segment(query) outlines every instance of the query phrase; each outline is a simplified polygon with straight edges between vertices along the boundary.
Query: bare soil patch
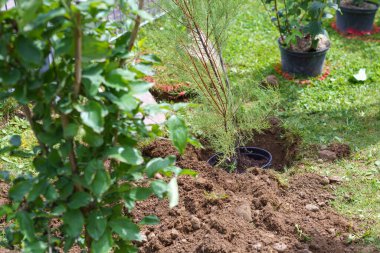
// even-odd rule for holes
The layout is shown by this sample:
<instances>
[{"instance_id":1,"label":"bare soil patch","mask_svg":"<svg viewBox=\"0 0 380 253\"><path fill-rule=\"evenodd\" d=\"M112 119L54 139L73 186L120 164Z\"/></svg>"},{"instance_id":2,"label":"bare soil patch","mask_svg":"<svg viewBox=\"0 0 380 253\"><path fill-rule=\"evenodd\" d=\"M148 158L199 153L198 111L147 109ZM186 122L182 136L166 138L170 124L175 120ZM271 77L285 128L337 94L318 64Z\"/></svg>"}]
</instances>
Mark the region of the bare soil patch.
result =
<instances>
[{"instance_id":1,"label":"bare soil patch","mask_svg":"<svg viewBox=\"0 0 380 253\"><path fill-rule=\"evenodd\" d=\"M179 206L169 211L167 201L160 201L154 198L144 202L138 203L133 215L136 220L142 219L145 215L156 214L162 220L159 225L145 227L143 232L147 239L139 248L141 253L162 252L233 253L253 252L340 253L369 252L374 253L379 251L373 248L357 244L349 244L347 239L350 233L354 233L356 228L353 222L339 215L329 206L329 202L334 198L329 191L330 185L320 176L313 174L296 175L290 180L289 185L281 184L271 170L254 169L244 174L228 173L221 169L210 167L206 162L199 159L194 149L189 147L185 157L179 157L178 153L165 140L161 140L145 150L144 154L151 157L163 157L174 153L178 158L178 166L195 170L199 173L198 178L183 177L179 178L180 200Z\"/></svg>"},{"instance_id":2,"label":"bare soil patch","mask_svg":"<svg viewBox=\"0 0 380 253\"><path fill-rule=\"evenodd\" d=\"M245 146L253 146L265 149L271 153L273 158L272 167L270 168L277 170L283 170L285 166L290 166L297 158L299 147L301 141L300 137L288 131L282 126L280 121L276 118L272 118L269 120L271 127L261 133L254 134L254 141L248 142Z\"/></svg>"}]
</instances>

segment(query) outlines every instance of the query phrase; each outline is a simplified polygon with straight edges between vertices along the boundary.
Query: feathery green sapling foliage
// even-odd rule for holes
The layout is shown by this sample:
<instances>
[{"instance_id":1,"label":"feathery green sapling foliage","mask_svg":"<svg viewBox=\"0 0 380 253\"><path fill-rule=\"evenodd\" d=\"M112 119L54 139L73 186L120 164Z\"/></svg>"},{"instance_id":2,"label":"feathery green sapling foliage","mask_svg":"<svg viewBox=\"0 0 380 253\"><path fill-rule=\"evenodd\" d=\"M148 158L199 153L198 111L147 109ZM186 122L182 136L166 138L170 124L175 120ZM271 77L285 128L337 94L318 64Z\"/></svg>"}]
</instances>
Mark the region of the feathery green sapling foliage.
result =
<instances>
[{"instance_id":1,"label":"feathery green sapling foliage","mask_svg":"<svg viewBox=\"0 0 380 253\"><path fill-rule=\"evenodd\" d=\"M5 229L10 248L22 247L23 252L37 253L63 249L67 252L74 244L95 253L118 252L137 252L132 242L142 240L139 230L142 225L158 223L158 217L147 216L137 224L123 210L131 211L137 201L142 201L153 195L162 198L168 195L171 208L178 203L177 175L190 172L175 167L175 157L148 159L143 157L137 147L139 141L145 138L153 138L161 133L159 125L146 126L143 119L155 111L160 111L163 107L145 108L135 95L146 92L152 86L141 78L157 59L149 55L136 56L132 51L139 29L141 17L148 15L141 10L143 0L139 2L119 0L95 1L48 0L42 1L29 1L19 1L15 8L0 12L0 89L2 98L13 98L21 105L39 145L34 150L34 167L37 175L21 176L15 179L9 192L11 204L0 206L0 216L6 215L10 225ZM184 151L188 138L187 128L182 120L172 114L167 123L171 139L180 152ZM120 25L107 19L116 4L128 19L128 32L114 40L110 40ZM20 136L13 136L9 147L2 150L13 152L22 148ZM157 172L172 178L169 183L153 178ZM53 219L63 224L59 227L51 226ZM171 108L164 106L165 110L170 113Z\"/></svg>"},{"instance_id":2,"label":"feathery green sapling foliage","mask_svg":"<svg viewBox=\"0 0 380 253\"><path fill-rule=\"evenodd\" d=\"M235 147L241 145L248 139L247 135L251 136L254 130L262 129L265 124L263 119L266 115L268 108L255 107L257 97L251 96L255 89L254 85L249 84L251 90L247 93L240 93L242 88L231 83L226 68L222 53L227 39L227 30L238 13L239 9L244 5L245 1L219 1L207 0L203 1L193 0L162 0L162 7L174 21L172 29L166 32L162 31L163 36L168 38L165 44L169 53L174 47L177 54L173 57L174 67L178 68L178 72L184 80L194 84L199 94L200 105L189 112L189 121L193 131L205 137L216 151L224 154L226 159L232 157L235 153Z\"/></svg>"}]
</instances>

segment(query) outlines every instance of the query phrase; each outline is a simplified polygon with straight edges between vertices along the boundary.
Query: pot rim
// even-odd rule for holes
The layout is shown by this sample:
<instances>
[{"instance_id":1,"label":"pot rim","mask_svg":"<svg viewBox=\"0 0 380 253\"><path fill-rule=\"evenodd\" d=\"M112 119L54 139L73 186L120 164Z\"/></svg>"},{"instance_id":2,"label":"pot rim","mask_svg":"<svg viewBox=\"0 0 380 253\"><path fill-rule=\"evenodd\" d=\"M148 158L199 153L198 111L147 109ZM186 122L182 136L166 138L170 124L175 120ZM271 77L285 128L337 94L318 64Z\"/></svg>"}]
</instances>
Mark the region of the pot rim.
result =
<instances>
[{"instance_id":1,"label":"pot rim","mask_svg":"<svg viewBox=\"0 0 380 253\"><path fill-rule=\"evenodd\" d=\"M331 43L329 43L329 46L325 49L320 51L308 52L295 52L288 49L282 45L279 37L278 42L278 43L280 50L286 51L288 54L300 57L304 57L317 56L325 54L331 47Z\"/></svg>"},{"instance_id":2,"label":"pot rim","mask_svg":"<svg viewBox=\"0 0 380 253\"><path fill-rule=\"evenodd\" d=\"M370 2L368 3L370 3L376 6L376 8L374 9L365 9L351 8L343 6L339 6L339 7L342 11L343 12L353 13L358 14L371 14L376 13L379 8L379 4L374 3ZM338 10L337 13L339 12ZM367 2L369 1L365 1Z\"/></svg>"},{"instance_id":3,"label":"pot rim","mask_svg":"<svg viewBox=\"0 0 380 253\"><path fill-rule=\"evenodd\" d=\"M249 150L254 150L262 152L266 154L267 156L267 162L260 167L260 168L264 169L268 169L272 164L273 158L271 153L265 149L257 147L251 146L240 146L235 148L237 149L236 150L240 151L242 150L246 152L241 152L241 154L251 154L254 152L249 152ZM211 160L223 154L219 152L211 156L207 161L208 164L210 164Z\"/></svg>"}]
</instances>

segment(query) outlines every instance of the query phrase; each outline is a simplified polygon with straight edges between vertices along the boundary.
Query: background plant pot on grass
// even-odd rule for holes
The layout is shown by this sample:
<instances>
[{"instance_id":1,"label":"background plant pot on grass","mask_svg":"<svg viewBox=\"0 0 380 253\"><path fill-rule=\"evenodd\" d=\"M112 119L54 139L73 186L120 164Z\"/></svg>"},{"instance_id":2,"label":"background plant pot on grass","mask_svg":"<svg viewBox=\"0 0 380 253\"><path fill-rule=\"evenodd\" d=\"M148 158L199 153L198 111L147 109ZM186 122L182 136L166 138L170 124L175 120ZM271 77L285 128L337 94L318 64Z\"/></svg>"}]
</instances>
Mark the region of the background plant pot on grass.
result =
<instances>
[{"instance_id":1,"label":"background plant pot on grass","mask_svg":"<svg viewBox=\"0 0 380 253\"><path fill-rule=\"evenodd\" d=\"M321 74L323 70L326 54L329 49L329 47L325 49L320 51L308 52L295 52L288 49L282 46L279 41L279 46L281 54L281 59L282 71L291 74L302 76L317 76Z\"/></svg>"},{"instance_id":2,"label":"background plant pot on grass","mask_svg":"<svg viewBox=\"0 0 380 253\"><path fill-rule=\"evenodd\" d=\"M236 167L235 172L240 173L244 173L248 167L259 167L263 169L267 169L271 166L272 162L272 157L271 153L264 149L259 148L255 147L240 147L236 148L236 157L231 159L230 163ZM218 153L209 158L208 162L211 166L215 166L219 163L221 158L223 154Z\"/></svg>"},{"instance_id":3,"label":"background plant pot on grass","mask_svg":"<svg viewBox=\"0 0 380 253\"><path fill-rule=\"evenodd\" d=\"M356 33L371 32L373 29L375 15L378 9L378 5L374 4L370 4L374 6L373 8L364 9L360 8L351 8L343 6L340 6L340 11L336 11L336 20L337 28L340 32L347 33Z\"/></svg>"}]
</instances>

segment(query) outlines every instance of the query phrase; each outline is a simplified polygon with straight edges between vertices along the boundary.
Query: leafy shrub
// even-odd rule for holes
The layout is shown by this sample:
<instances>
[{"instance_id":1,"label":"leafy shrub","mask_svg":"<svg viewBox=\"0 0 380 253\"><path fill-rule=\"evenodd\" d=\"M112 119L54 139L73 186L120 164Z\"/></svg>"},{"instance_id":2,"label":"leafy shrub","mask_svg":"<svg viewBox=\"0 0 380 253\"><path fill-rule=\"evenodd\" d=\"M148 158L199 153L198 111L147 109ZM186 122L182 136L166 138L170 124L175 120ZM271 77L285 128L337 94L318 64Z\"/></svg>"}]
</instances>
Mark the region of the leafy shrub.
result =
<instances>
[{"instance_id":1,"label":"leafy shrub","mask_svg":"<svg viewBox=\"0 0 380 253\"><path fill-rule=\"evenodd\" d=\"M171 112L170 105L144 107L135 95L148 91L152 84L141 80L144 75L158 59L150 55L135 55L132 50L141 20L140 16L148 16L141 10L142 2L109 0L105 1L34 0L30 1L19 1L17 7L0 13L0 77L2 97L14 98L22 107L39 145L34 150L35 157L33 161L36 175L21 176L15 179L9 193L11 204L1 206L0 216L6 214L11 224L5 231L11 248L20 246L24 252L44 252L61 247L67 252L75 243L92 252L137 252L132 242L142 240L139 230L142 225L158 223L158 217L148 215L136 225L126 212L130 212L138 201L143 201L155 194L158 198L169 197L170 207L176 206L178 199L177 176L187 172L175 167L175 157L145 159L137 148L138 142L146 138L153 138L162 133L158 125L145 126L144 119L153 113L162 111ZM184 151L188 138L188 131L183 121L173 114L167 123L171 139L180 152ZM116 4L126 16L129 32L112 40L120 24L108 21L108 16ZM20 136L14 135L7 150L16 154L22 143ZM168 181L154 179L156 172L172 178Z\"/></svg>"},{"instance_id":2,"label":"leafy shrub","mask_svg":"<svg viewBox=\"0 0 380 253\"><path fill-rule=\"evenodd\" d=\"M270 16L272 21L280 33L280 41L283 46L288 47L292 45L297 45L299 39L310 37L311 43L311 47L314 51L318 46L320 35L326 35L327 33L323 26L323 20L331 18L334 16L328 11L333 10L338 10L338 5L336 0L323 0L319 1L315 0L314 1L304 0L261 0Z\"/></svg>"}]
</instances>

